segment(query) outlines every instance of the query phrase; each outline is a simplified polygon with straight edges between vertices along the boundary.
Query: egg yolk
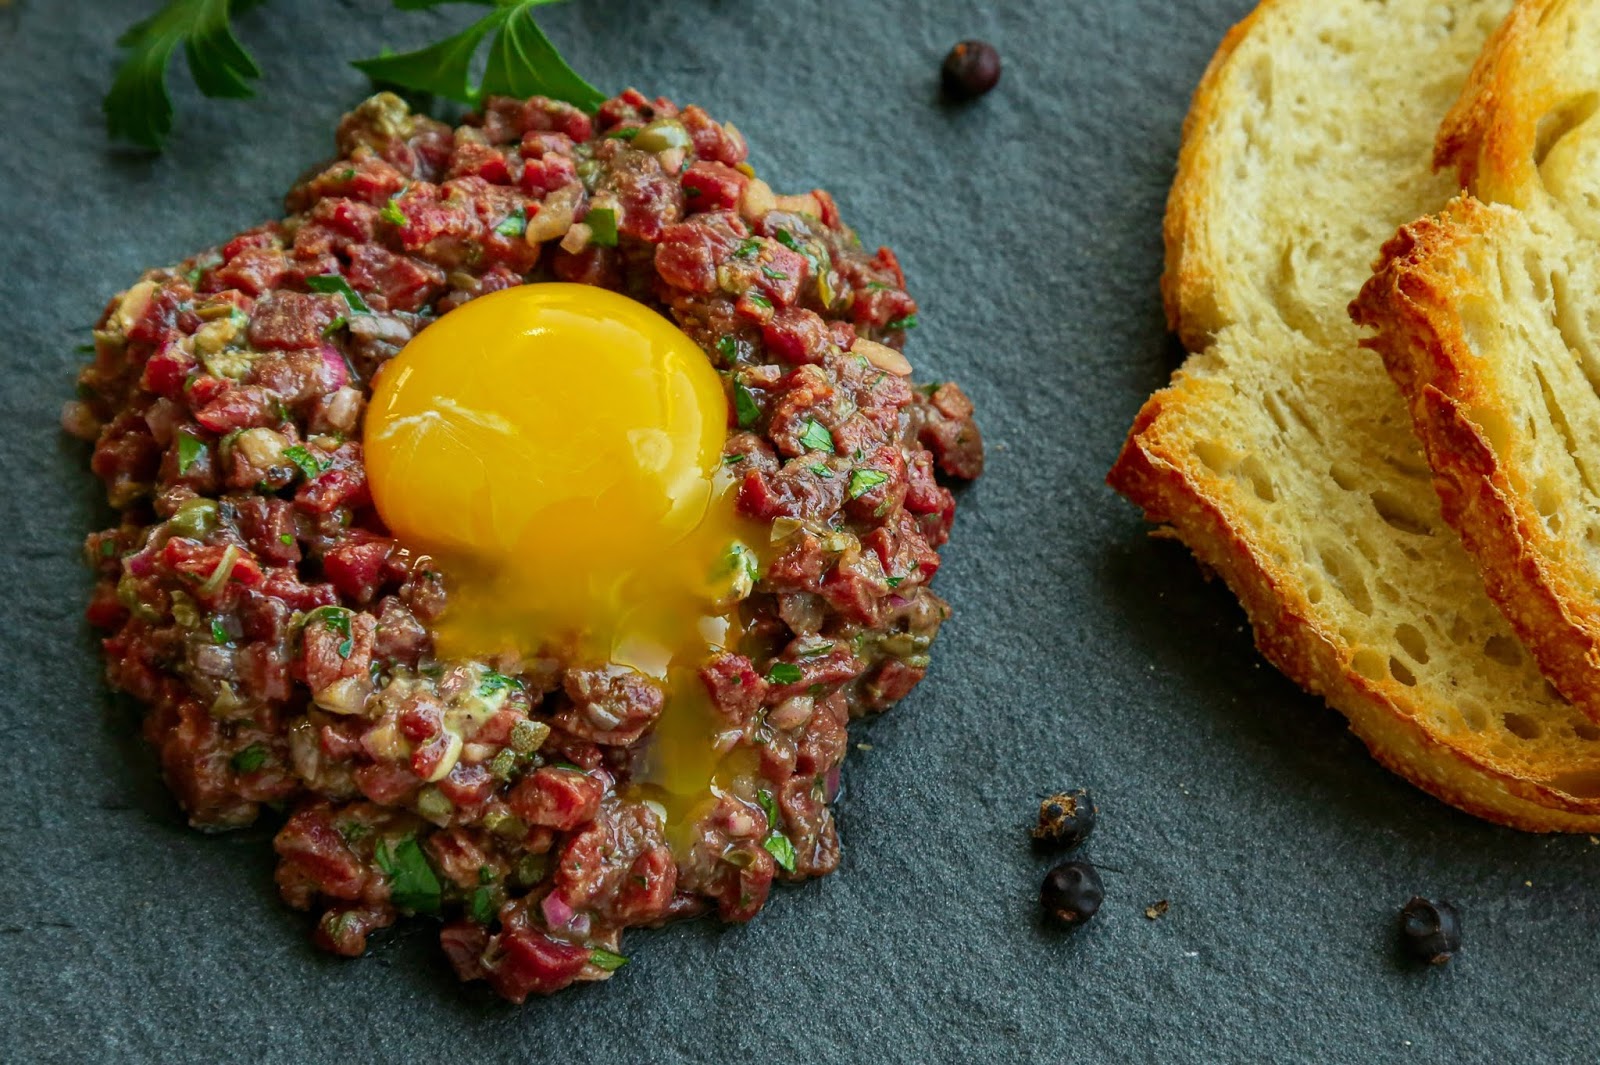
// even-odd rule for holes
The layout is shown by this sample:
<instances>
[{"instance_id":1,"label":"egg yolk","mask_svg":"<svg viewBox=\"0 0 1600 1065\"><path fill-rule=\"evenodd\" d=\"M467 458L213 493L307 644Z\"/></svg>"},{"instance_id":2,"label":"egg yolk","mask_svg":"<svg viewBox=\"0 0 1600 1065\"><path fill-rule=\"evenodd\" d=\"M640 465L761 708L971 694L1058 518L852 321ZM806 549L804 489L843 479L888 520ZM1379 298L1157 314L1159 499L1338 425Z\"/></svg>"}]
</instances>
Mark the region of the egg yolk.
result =
<instances>
[{"instance_id":1,"label":"egg yolk","mask_svg":"<svg viewBox=\"0 0 1600 1065\"><path fill-rule=\"evenodd\" d=\"M483 658L504 652L557 657L570 666L625 666L662 681L667 700L635 779L634 790L667 806L670 821L681 820L729 768L713 746L717 719L696 673L707 655L739 640L737 603L753 583L766 530L737 514L722 455L729 418L723 384L700 348L670 322L635 300L590 285L550 283L520 286L472 300L421 331L379 375L364 430L367 473L376 509L397 539L443 574L450 598L434 634L440 658Z\"/></svg>"}]
</instances>

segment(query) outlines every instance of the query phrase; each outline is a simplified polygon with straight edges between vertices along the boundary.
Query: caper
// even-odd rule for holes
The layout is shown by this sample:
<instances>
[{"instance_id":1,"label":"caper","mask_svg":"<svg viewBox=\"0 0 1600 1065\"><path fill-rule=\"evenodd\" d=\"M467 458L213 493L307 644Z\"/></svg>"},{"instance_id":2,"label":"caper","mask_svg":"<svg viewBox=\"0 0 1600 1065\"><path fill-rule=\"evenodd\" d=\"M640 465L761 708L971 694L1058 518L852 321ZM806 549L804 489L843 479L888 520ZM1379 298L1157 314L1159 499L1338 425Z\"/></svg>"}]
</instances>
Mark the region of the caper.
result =
<instances>
[{"instance_id":1,"label":"caper","mask_svg":"<svg viewBox=\"0 0 1600 1065\"><path fill-rule=\"evenodd\" d=\"M677 120L664 118L654 120L641 129L631 140L629 145L638 150L652 152L660 152L675 149L689 150L693 145L693 140L685 126Z\"/></svg>"}]
</instances>

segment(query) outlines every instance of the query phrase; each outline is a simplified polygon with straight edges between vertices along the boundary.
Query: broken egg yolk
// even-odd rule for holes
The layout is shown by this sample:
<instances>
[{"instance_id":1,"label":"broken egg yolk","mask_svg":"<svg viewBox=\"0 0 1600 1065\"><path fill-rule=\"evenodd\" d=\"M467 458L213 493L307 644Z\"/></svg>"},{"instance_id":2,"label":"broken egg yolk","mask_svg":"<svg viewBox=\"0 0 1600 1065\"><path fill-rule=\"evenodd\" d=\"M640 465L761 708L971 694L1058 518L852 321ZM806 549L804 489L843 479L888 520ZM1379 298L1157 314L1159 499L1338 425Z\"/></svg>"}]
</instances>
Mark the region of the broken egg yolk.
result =
<instances>
[{"instance_id":1,"label":"broken egg yolk","mask_svg":"<svg viewBox=\"0 0 1600 1065\"><path fill-rule=\"evenodd\" d=\"M661 682L667 697L633 789L661 803L677 821L709 793L726 766L714 740L719 723L697 671L710 653L735 646L740 635L737 605L756 579L767 529L735 512L733 483L722 462L729 407L721 379L697 344L653 310L620 294L586 285L549 283L520 286L474 299L425 328L379 374L365 426L365 461L374 504L393 535L414 553L429 555L448 589L448 604L435 629L435 651L443 659L484 658L503 653L558 657L566 666L632 668Z\"/></svg>"}]
</instances>

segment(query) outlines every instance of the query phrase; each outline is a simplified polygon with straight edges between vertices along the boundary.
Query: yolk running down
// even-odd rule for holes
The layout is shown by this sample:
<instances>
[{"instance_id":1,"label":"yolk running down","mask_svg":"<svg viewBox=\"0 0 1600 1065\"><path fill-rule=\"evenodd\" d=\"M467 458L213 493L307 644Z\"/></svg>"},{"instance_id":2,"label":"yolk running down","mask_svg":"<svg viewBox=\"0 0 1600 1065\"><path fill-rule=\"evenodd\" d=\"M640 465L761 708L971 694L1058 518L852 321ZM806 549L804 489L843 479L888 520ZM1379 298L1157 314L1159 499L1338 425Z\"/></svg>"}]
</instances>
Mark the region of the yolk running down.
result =
<instances>
[{"instance_id":1,"label":"yolk running down","mask_svg":"<svg viewBox=\"0 0 1600 1065\"><path fill-rule=\"evenodd\" d=\"M622 295L585 285L549 283L517 287L472 300L420 332L380 374L364 431L367 471L377 510L394 535L414 552L430 555L449 588L449 605L436 630L440 658L481 658L508 651L530 657L553 653L578 666L627 666L665 682L667 701L635 790L664 804L676 822L703 798L719 773L713 710L695 673L708 653L738 643L737 598L749 588L766 530L736 514L721 456L727 429L727 400L719 377L696 344L656 312Z\"/></svg>"}]
</instances>

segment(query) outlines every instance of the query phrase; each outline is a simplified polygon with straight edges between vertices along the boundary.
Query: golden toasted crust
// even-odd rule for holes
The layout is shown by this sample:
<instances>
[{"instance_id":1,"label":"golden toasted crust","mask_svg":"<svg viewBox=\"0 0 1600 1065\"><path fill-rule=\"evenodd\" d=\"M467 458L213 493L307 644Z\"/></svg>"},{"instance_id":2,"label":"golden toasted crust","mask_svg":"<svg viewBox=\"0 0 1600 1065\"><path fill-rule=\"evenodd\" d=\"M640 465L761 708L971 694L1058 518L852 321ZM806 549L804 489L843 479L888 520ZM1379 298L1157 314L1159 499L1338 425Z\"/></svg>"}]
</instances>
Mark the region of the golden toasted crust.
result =
<instances>
[{"instance_id":1,"label":"golden toasted crust","mask_svg":"<svg viewBox=\"0 0 1600 1065\"><path fill-rule=\"evenodd\" d=\"M1262 654L1293 681L1339 710L1379 763L1440 800L1485 820L1529 831L1595 832L1600 829L1600 799L1580 797L1507 768L1482 746L1462 743L1460 737L1443 738L1428 724L1430 713L1407 687L1394 680L1371 680L1350 666L1350 647L1319 624L1298 575L1279 567L1236 516L1227 483L1199 474L1186 459L1188 440L1168 438L1162 423L1176 405L1208 401L1208 397L1170 388L1152 396L1139 413L1107 482L1144 509L1147 520L1170 527L1199 559L1222 577L1245 608ZM1575 751L1569 764L1550 763L1541 767L1544 780L1573 780L1575 792L1591 789L1600 781L1594 758Z\"/></svg>"},{"instance_id":2,"label":"golden toasted crust","mask_svg":"<svg viewBox=\"0 0 1600 1065\"><path fill-rule=\"evenodd\" d=\"M1141 409L1107 482L1175 534L1226 581L1245 607L1262 653L1288 676L1341 711L1380 763L1444 801L1485 819L1533 831L1600 831L1600 754L1592 744L1566 743L1572 710L1546 696L1531 664L1513 670L1516 694L1506 696L1508 718L1542 737L1524 743L1511 732L1460 725L1450 683L1406 668L1398 646L1388 668L1359 660L1376 645L1357 647L1331 604L1327 572L1312 578L1317 562L1287 557L1302 533L1329 524L1311 499L1299 510L1274 478L1278 470L1248 467L1250 459L1268 453L1265 436L1237 440L1237 454L1207 457L1226 436L1229 420L1214 413L1239 410L1245 374L1298 376L1292 355L1275 372L1270 351L1284 338L1313 346L1329 334L1320 328L1293 338L1293 317L1272 320L1273 298L1240 289L1260 282L1231 258L1224 220L1211 215L1231 208L1218 183L1231 181L1242 151L1271 153L1255 136L1225 144L1220 131L1243 105L1235 86L1249 76L1237 65L1261 60L1261 50L1244 47L1269 22L1284 23L1325 13L1318 0L1268 0L1226 37L1193 99L1164 227L1167 253L1162 289L1169 320L1191 350L1202 351ZM1352 445L1338 450L1374 467L1354 471L1363 488L1409 483L1439 529L1419 536L1448 536L1428 489L1394 470L1423 467L1414 442L1390 433L1382 442L1398 444L1383 456ZM1436 576L1440 587L1463 588L1482 601L1470 563L1457 547L1414 555L1379 513L1360 534L1389 538L1397 547L1385 557L1421 557L1419 564L1452 567ZM1344 416L1331 406L1305 414L1267 386L1278 431L1318 440ZM1363 434L1406 420L1375 359L1351 391L1359 407L1368 394L1395 413L1371 419ZM1314 376L1343 379L1359 355L1351 329L1320 355ZM1417 173L1425 177L1429 140L1444 100L1428 121L1417 123ZM1352 274L1341 294L1318 291L1313 297L1340 309L1361 280ZM1354 16L1372 21L1355 35L1382 36L1384 16L1365 6ZM1459 3L1453 13L1480 21L1494 3ZM1493 634L1504 630L1486 599L1473 610ZM1328 477L1324 458L1305 462L1304 477ZM1422 0L1394 1L1416 19L1424 8ZM1451 661L1468 666L1476 652L1453 648ZM1462 71L1483 38L1478 37L1459 59ZM1495 697L1495 686L1478 681L1478 696ZM1333 538L1359 532L1334 525ZM1218 472L1237 457L1239 471ZM1236 307L1255 317L1242 325ZM1372 578L1383 588L1382 568Z\"/></svg>"},{"instance_id":3,"label":"golden toasted crust","mask_svg":"<svg viewBox=\"0 0 1600 1065\"><path fill-rule=\"evenodd\" d=\"M1511 426L1521 414L1483 371L1486 362L1474 354L1461 317L1461 301L1481 292L1485 282L1478 272L1483 255L1492 255L1499 230L1519 224L1507 208L1488 206L1469 196L1461 196L1442 213L1405 226L1383 249L1377 271L1350 309L1355 321L1378 331L1363 344L1377 350L1406 399L1432 469L1442 511L1480 565L1487 590L1553 685L1590 716L1600 720L1600 608L1584 569L1569 565L1530 493L1528 476L1500 456L1490 434L1496 426Z\"/></svg>"},{"instance_id":4,"label":"golden toasted crust","mask_svg":"<svg viewBox=\"0 0 1600 1065\"><path fill-rule=\"evenodd\" d=\"M1455 168L1460 185L1488 201L1524 206L1523 196L1536 182L1536 154L1539 119L1548 113L1557 91L1555 83L1536 74L1548 43L1542 39L1541 28L1566 4L1566 0L1520 0L1486 43L1455 106L1447 113L1436 136L1434 164L1437 169Z\"/></svg>"},{"instance_id":5,"label":"golden toasted crust","mask_svg":"<svg viewBox=\"0 0 1600 1065\"><path fill-rule=\"evenodd\" d=\"M1222 324L1216 297L1216 279L1210 265L1214 258L1201 191L1212 182L1217 165L1214 141L1205 135L1206 127L1221 110L1223 95L1222 83L1229 58L1254 27L1280 0L1265 0L1225 35L1196 88L1182 131L1176 176L1169 194L1163 225L1165 261L1160 282L1167 322L1189 350L1201 350Z\"/></svg>"}]
</instances>

